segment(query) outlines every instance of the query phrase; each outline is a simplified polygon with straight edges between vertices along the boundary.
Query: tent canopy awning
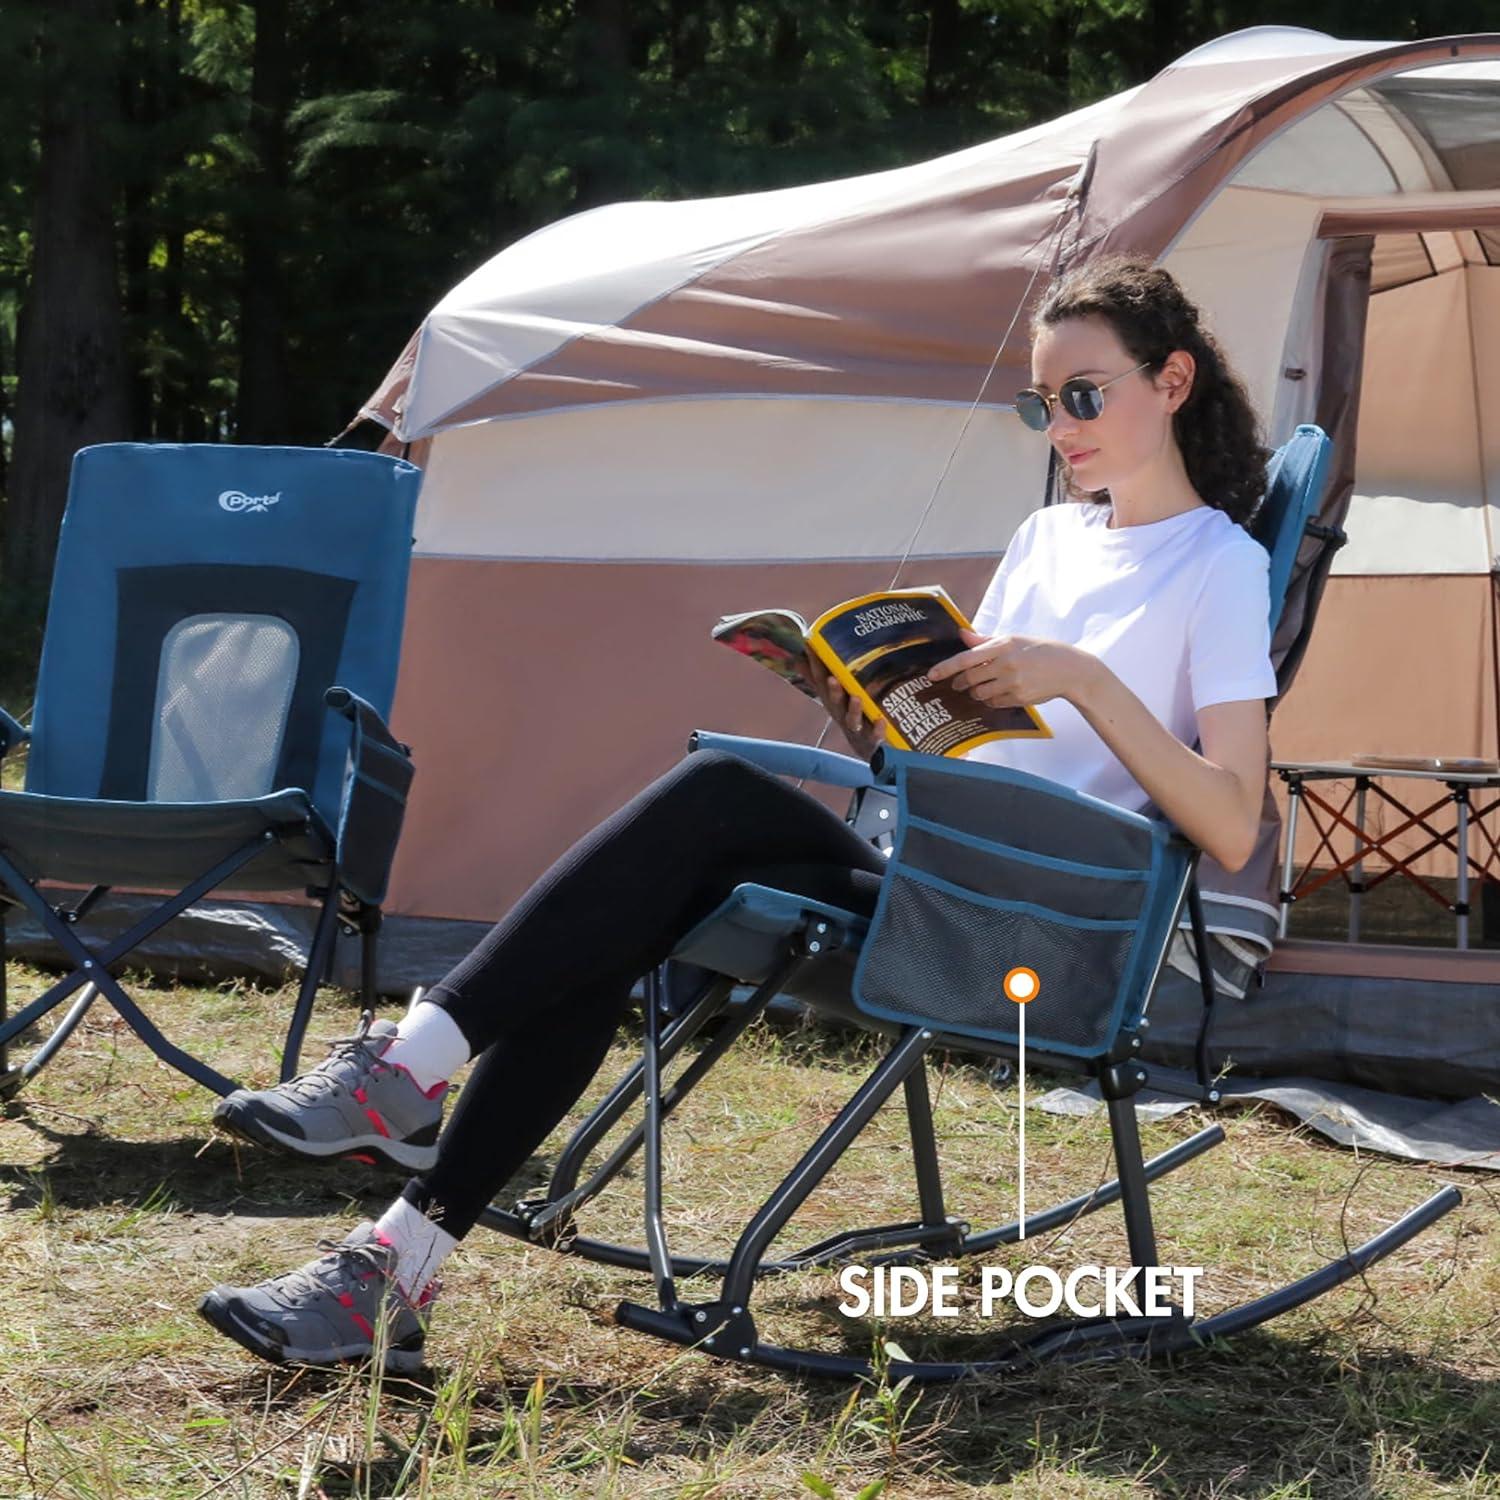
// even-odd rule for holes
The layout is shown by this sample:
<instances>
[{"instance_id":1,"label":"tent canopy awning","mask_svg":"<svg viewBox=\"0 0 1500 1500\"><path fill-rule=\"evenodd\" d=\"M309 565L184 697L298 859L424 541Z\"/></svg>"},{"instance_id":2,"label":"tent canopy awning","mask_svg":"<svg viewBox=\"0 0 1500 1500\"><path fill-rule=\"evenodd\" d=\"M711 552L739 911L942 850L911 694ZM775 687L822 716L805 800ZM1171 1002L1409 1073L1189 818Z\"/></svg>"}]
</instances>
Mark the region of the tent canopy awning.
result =
<instances>
[{"instance_id":1,"label":"tent canopy awning","mask_svg":"<svg viewBox=\"0 0 1500 1500\"><path fill-rule=\"evenodd\" d=\"M611 402L737 395L1005 404L1027 373L1022 309L1038 277L1057 262L1115 249L1160 255L1228 181L1326 197L1334 173L1339 197L1471 193L1500 187L1500 33L1404 43L1346 42L1296 27L1254 27L1198 48L1145 84L1031 129L928 162L866 176L763 193L687 201L616 204L567 218L519 241L478 269L439 301L362 412L408 442L478 420ZM1481 224L1478 239L1487 260L1500 248L1500 224Z\"/></svg>"}]
</instances>

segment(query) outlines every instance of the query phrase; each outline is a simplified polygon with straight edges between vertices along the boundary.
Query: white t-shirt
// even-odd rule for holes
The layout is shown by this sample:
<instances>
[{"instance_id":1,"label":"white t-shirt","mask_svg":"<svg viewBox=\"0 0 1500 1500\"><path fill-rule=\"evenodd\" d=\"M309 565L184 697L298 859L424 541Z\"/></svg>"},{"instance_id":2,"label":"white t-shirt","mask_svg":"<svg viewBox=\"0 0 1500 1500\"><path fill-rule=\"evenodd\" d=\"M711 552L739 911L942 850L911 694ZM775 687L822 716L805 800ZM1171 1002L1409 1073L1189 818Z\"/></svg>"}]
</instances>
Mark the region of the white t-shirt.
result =
<instances>
[{"instance_id":1,"label":"white t-shirt","mask_svg":"<svg viewBox=\"0 0 1500 1500\"><path fill-rule=\"evenodd\" d=\"M1273 697L1277 686L1269 655L1268 553L1222 511L1206 505L1148 524L1109 529L1112 505L1071 500L1035 511L1021 524L988 587L973 626L983 635L1011 634L1058 640L1083 648L1103 660L1174 736L1189 747L1197 742L1196 711L1213 703ZM1054 738L994 740L970 752L970 758L1019 768L1136 811L1148 806L1150 797L1074 707L1061 697L1038 706Z\"/></svg>"}]
</instances>

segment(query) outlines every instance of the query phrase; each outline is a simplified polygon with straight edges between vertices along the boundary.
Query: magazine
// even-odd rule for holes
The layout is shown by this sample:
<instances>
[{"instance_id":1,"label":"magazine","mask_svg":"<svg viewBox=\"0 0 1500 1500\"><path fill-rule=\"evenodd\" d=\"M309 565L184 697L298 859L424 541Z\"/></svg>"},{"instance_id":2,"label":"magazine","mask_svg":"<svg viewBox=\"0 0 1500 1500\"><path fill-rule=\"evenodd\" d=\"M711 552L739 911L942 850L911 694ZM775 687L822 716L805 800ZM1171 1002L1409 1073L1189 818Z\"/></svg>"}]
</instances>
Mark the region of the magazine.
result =
<instances>
[{"instance_id":1,"label":"magazine","mask_svg":"<svg viewBox=\"0 0 1500 1500\"><path fill-rule=\"evenodd\" d=\"M782 609L762 610L726 617L713 629L713 638L770 669L815 700L819 694L806 669L806 653L811 651L872 720L884 719L886 737L898 748L955 757L991 740L1014 737L1051 738L1051 732L1034 706L984 706L950 683L932 683L926 674L932 665L967 649L960 631L972 628L941 586L886 591L862 596L832 607L809 625L797 612Z\"/></svg>"}]
</instances>

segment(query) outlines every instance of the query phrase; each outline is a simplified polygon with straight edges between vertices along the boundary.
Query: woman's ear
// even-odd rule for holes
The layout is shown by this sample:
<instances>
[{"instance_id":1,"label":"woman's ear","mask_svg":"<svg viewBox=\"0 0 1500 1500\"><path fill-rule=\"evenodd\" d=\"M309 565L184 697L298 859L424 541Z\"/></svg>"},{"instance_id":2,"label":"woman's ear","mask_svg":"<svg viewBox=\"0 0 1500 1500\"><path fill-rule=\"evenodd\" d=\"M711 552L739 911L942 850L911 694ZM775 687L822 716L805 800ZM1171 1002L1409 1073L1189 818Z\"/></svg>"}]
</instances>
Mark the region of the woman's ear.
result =
<instances>
[{"instance_id":1,"label":"woman's ear","mask_svg":"<svg viewBox=\"0 0 1500 1500\"><path fill-rule=\"evenodd\" d=\"M1164 389L1168 397L1168 413L1175 413L1187 400L1191 392L1196 372L1196 360L1187 350L1175 349L1166 357L1158 377L1158 389Z\"/></svg>"}]
</instances>

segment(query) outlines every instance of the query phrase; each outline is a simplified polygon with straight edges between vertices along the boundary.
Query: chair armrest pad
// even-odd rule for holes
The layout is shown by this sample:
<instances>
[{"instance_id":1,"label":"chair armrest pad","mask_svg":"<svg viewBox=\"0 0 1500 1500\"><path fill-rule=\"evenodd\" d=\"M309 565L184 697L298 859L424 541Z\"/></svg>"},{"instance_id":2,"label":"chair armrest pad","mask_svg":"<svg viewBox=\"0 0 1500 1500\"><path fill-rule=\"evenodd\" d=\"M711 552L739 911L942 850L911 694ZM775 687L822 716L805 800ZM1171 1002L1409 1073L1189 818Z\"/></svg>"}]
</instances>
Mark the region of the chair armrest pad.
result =
<instances>
[{"instance_id":1,"label":"chair armrest pad","mask_svg":"<svg viewBox=\"0 0 1500 1500\"><path fill-rule=\"evenodd\" d=\"M689 737L689 753L704 750L719 750L731 753L776 774L789 775L830 785L855 789L873 786L874 780L869 764L855 757L812 746L698 730Z\"/></svg>"},{"instance_id":2,"label":"chair armrest pad","mask_svg":"<svg viewBox=\"0 0 1500 1500\"><path fill-rule=\"evenodd\" d=\"M30 740L30 731L4 710L0 708L0 757L5 756L15 745Z\"/></svg>"},{"instance_id":3,"label":"chair armrest pad","mask_svg":"<svg viewBox=\"0 0 1500 1500\"><path fill-rule=\"evenodd\" d=\"M324 696L325 705L373 735L380 742L410 759L410 747L396 740L382 716L373 706L348 689L335 685L326 690Z\"/></svg>"}]
</instances>

